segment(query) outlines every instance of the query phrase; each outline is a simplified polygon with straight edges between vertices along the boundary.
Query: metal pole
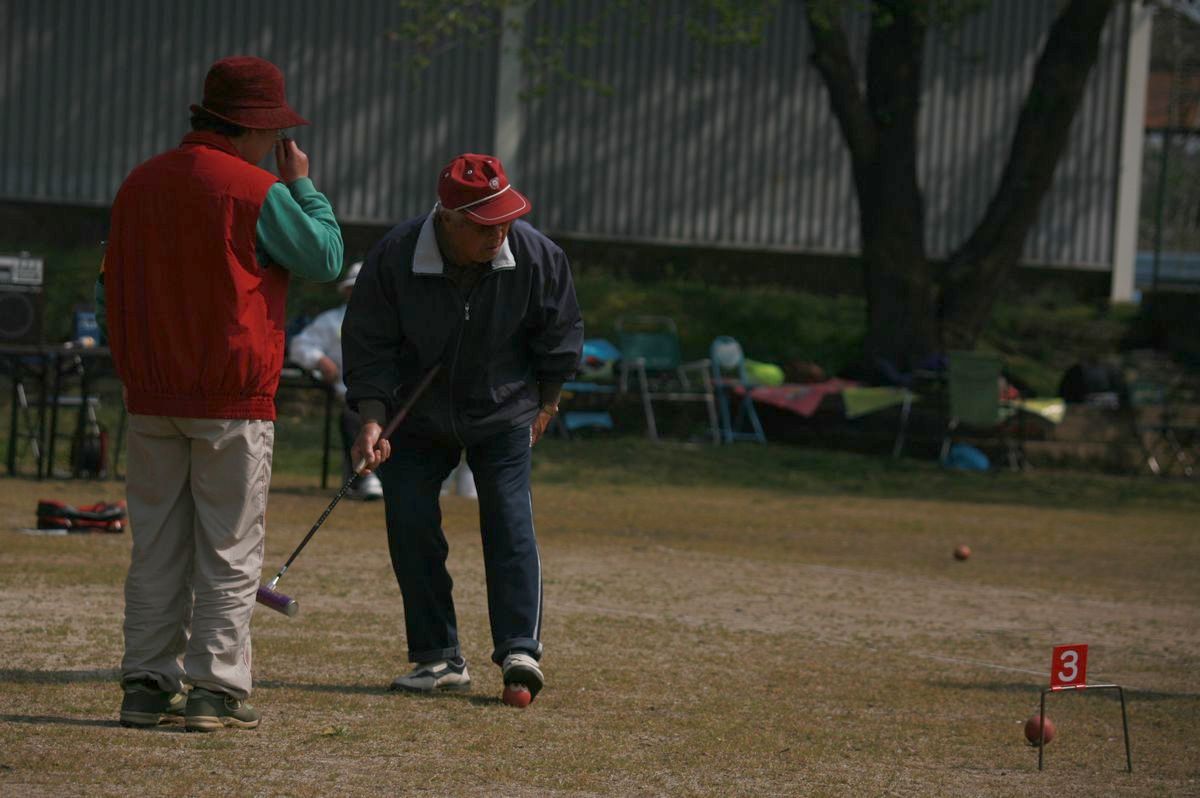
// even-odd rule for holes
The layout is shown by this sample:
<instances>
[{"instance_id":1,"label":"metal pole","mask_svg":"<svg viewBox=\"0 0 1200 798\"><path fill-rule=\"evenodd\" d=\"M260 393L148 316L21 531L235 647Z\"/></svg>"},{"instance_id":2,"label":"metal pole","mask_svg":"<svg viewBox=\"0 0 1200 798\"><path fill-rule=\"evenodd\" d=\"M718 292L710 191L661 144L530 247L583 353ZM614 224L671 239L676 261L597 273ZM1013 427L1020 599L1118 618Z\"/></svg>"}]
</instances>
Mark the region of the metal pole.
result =
<instances>
[{"instance_id":1,"label":"metal pole","mask_svg":"<svg viewBox=\"0 0 1200 798\"><path fill-rule=\"evenodd\" d=\"M38 374L41 379L41 383L38 387L37 406L37 445L41 447L37 451L37 478L40 482L44 475L43 470L46 466L47 447L46 432L46 406L50 401L49 390L50 368L58 368L58 362L55 358L54 353L47 349L40 353L37 357L42 369Z\"/></svg>"},{"instance_id":2,"label":"metal pole","mask_svg":"<svg viewBox=\"0 0 1200 798\"><path fill-rule=\"evenodd\" d=\"M1122 687L1114 684L1099 684L1097 685L1075 685L1043 689L1041 693L1039 715L1041 726L1038 744L1039 752L1038 767L1039 771L1043 769L1045 734L1045 698L1048 693L1056 693L1075 692L1085 690L1117 690L1119 695L1121 704L1123 730L1127 763L1127 772L1132 773L1132 759L1126 708L1126 704Z\"/></svg>"},{"instance_id":3,"label":"metal pole","mask_svg":"<svg viewBox=\"0 0 1200 798\"><path fill-rule=\"evenodd\" d=\"M1045 702L1046 692L1044 689L1041 694L1039 713L1040 724L1039 735L1039 746L1038 768L1040 772L1043 768L1045 735Z\"/></svg>"},{"instance_id":4,"label":"metal pole","mask_svg":"<svg viewBox=\"0 0 1200 798\"><path fill-rule=\"evenodd\" d=\"M1118 686L1117 688L1121 703L1123 725L1125 746L1127 758L1127 769L1129 773L1133 773L1130 742L1124 693L1122 688Z\"/></svg>"},{"instance_id":5,"label":"metal pole","mask_svg":"<svg viewBox=\"0 0 1200 798\"><path fill-rule=\"evenodd\" d=\"M49 439L47 447L46 472L46 478L53 478L56 443L58 432L59 406L59 399L62 393L63 377L62 353L56 353L53 359L54 369L53 394L49 397L50 407L50 416Z\"/></svg>"},{"instance_id":6,"label":"metal pole","mask_svg":"<svg viewBox=\"0 0 1200 798\"><path fill-rule=\"evenodd\" d=\"M1157 193L1156 204L1155 238L1153 256L1151 291L1152 296L1157 294L1159 280L1167 186L1169 151L1171 140L1171 130L1169 126L1162 130L1162 148L1160 158L1160 170Z\"/></svg>"},{"instance_id":7,"label":"metal pole","mask_svg":"<svg viewBox=\"0 0 1200 798\"><path fill-rule=\"evenodd\" d=\"M333 406L334 390L332 386L326 386L324 403L323 446L321 483L321 490L326 489L327 485L330 455L331 435L330 426Z\"/></svg>"},{"instance_id":8,"label":"metal pole","mask_svg":"<svg viewBox=\"0 0 1200 798\"><path fill-rule=\"evenodd\" d=\"M19 355L10 355L12 379L10 426L10 435L7 453L7 465L9 477L15 474L16 454L16 446L18 431L18 415L20 411L21 369L20 359Z\"/></svg>"}]
</instances>

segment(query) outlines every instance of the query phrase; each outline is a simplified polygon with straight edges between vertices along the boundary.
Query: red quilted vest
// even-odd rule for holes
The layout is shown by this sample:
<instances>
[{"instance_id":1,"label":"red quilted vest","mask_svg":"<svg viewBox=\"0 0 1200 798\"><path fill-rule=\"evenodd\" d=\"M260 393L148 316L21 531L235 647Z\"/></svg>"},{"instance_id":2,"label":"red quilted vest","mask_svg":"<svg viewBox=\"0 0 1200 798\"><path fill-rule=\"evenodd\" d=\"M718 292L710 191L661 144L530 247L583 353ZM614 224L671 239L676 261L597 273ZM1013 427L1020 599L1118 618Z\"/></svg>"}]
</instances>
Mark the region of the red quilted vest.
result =
<instances>
[{"instance_id":1,"label":"red quilted vest","mask_svg":"<svg viewBox=\"0 0 1200 798\"><path fill-rule=\"evenodd\" d=\"M126 178L113 204L109 242L105 254L105 295L110 344L116 369L126 389L130 413L198 418L275 420L275 395L283 360L287 270L278 265L262 266L256 256L256 229L263 201L277 177L241 159L227 137L205 132L187 134L180 146L140 165Z\"/></svg>"}]
</instances>

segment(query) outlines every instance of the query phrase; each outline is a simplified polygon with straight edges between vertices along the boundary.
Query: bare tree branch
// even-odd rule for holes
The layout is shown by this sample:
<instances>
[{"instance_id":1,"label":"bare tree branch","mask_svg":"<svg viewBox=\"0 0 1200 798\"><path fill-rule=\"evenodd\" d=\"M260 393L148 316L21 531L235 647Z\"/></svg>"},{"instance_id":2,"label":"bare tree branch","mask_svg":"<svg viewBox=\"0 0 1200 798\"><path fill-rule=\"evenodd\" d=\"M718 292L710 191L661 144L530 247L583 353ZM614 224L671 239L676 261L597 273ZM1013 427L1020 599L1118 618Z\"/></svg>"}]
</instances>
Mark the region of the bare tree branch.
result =
<instances>
[{"instance_id":1,"label":"bare tree branch","mask_svg":"<svg viewBox=\"0 0 1200 798\"><path fill-rule=\"evenodd\" d=\"M856 164L874 161L877 147L876 131L861 91L845 33L838 18L839 2L809 0L805 5L805 14L813 44L811 62L821 76L828 90L830 105L841 129L852 159Z\"/></svg>"}]
</instances>

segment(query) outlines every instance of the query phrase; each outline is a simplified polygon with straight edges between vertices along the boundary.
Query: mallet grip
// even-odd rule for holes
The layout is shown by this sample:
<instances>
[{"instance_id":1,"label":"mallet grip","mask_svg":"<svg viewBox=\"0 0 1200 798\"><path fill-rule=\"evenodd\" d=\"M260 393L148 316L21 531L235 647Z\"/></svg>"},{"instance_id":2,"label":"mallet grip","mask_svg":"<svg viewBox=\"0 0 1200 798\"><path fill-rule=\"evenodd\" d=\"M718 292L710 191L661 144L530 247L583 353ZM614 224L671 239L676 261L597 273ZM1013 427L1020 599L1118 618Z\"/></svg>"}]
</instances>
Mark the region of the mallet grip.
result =
<instances>
[{"instance_id":1,"label":"mallet grip","mask_svg":"<svg viewBox=\"0 0 1200 798\"><path fill-rule=\"evenodd\" d=\"M433 380L440 368L440 364L434 364L410 393L404 404L382 430L379 436L380 440L388 438L404 420L417 400ZM367 459L364 455L356 464L354 470L354 476L360 475L366 465Z\"/></svg>"}]
</instances>

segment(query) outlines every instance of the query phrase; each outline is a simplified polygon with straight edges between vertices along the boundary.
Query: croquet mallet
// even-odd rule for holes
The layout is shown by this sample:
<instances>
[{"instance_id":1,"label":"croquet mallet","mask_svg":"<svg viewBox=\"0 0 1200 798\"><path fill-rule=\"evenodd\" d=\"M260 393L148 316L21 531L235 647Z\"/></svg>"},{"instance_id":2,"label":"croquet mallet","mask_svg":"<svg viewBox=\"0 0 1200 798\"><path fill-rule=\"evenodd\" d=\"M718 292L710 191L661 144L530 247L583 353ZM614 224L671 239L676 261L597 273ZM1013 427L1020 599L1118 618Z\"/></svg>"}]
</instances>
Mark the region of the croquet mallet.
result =
<instances>
[{"instance_id":1,"label":"croquet mallet","mask_svg":"<svg viewBox=\"0 0 1200 798\"><path fill-rule=\"evenodd\" d=\"M298 613L298 601L274 589L293 562L314 535L359 476L366 463L366 459L362 457L356 466L353 473L333 498L328 506L276 575L264 586L259 587L256 598L258 602L274 610L291 617ZM379 436L381 440L390 436L404 419L416 401L427 388L440 368L440 364L435 364L425 375L412 391L404 404L388 423Z\"/></svg>"}]
</instances>

